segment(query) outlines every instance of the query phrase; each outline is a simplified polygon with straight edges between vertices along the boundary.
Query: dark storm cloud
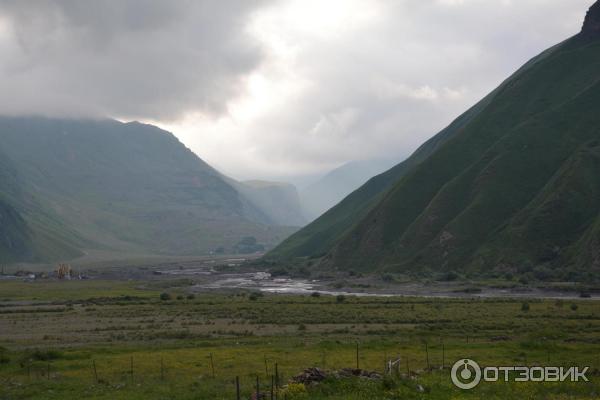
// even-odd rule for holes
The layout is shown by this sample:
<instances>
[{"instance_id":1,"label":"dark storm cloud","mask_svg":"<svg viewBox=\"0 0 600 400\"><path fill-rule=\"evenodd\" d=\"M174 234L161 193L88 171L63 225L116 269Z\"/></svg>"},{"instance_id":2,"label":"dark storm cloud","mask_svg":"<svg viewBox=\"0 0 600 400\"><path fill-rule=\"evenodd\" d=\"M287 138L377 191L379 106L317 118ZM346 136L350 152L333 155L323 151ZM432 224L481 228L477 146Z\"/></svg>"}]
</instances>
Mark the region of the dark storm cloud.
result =
<instances>
[{"instance_id":1,"label":"dark storm cloud","mask_svg":"<svg viewBox=\"0 0 600 400\"><path fill-rule=\"evenodd\" d=\"M212 0L192 1L104 0L84 1L76 0L0 1L0 92L4 93L0 101L0 114L36 114L78 116L105 116L131 118L176 119L189 110L199 110L210 113L222 113L229 99L238 95L242 78L260 63L263 55L259 46L246 32L247 18L265 1L231 0L226 1Z\"/></svg>"}]
</instances>

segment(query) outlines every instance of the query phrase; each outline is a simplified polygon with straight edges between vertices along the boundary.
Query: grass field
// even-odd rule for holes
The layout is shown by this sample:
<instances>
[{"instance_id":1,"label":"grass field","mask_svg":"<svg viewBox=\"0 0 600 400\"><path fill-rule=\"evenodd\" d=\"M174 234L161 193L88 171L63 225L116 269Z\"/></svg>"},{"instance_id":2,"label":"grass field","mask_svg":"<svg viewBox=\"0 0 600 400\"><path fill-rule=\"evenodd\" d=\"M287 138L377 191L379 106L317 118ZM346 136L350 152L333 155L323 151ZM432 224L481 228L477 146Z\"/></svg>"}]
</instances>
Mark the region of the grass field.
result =
<instances>
[{"instance_id":1,"label":"grass field","mask_svg":"<svg viewBox=\"0 0 600 400\"><path fill-rule=\"evenodd\" d=\"M478 299L382 298L270 295L264 296L243 292L226 294L198 294L191 299L182 291L172 291L170 300L161 300L159 296L164 290L155 283L94 281L62 282L0 282L0 347L0 399L235 399L235 376L240 378L242 398L250 398L258 375L263 392L268 392L276 362L282 385L305 368L316 366L328 370L356 367L357 347L359 368L383 372L385 359L402 358L399 374L378 381L359 378L329 379L313 388L293 384L280 392L280 399L508 399L595 399L600 395L600 303L593 301L537 301ZM483 365L527 365L590 366L589 383L482 383L472 391L462 391L451 385L449 367L461 358L471 358Z\"/></svg>"}]
</instances>

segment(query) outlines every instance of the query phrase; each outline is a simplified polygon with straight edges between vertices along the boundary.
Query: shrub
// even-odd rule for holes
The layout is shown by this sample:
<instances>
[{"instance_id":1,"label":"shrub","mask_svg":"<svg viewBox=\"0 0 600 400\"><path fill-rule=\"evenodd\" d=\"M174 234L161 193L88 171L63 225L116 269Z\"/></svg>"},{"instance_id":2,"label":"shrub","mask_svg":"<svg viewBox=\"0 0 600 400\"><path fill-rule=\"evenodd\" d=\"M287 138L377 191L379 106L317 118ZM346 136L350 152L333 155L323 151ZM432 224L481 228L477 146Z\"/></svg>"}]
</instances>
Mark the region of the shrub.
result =
<instances>
[{"instance_id":1,"label":"shrub","mask_svg":"<svg viewBox=\"0 0 600 400\"><path fill-rule=\"evenodd\" d=\"M160 294L160 300L165 301L171 300L171 295L168 293L164 292Z\"/></svg>"},{"instance_id":2,"label":"shrub","mask_svg":"<svg viewBox=\"0 0 600 400\"><path fill-rule=\"evenodd\" d=\"M8 350L5 348L0 346L0 364L6 364L10 362L10 358L8 356Z\"/></svg>"},{"instance_id":3,"label":"shrub","mask_svg":"<svg viewBox=\"0 0 600 400\"><path fill-rule=\"evenodd\" d=\"M35 350L26 357L31 360L40 361L48 361L60 359L64 356L62 352L55 350Z\"/></svg>"},{"instance_id":4,"label":"shrub","mask_svg":"<svg viewBox=\"0 0 600 400\"><path fill-rule=\"evenodd\" d=\"M263 297L264 296L262 292L254 292L249 295L249 298L251 301L255 301L261 297Z\"/></svg>"},{"instance_id":5,"label":"shrub","mask_svg":"<svg viewBox=\"0 0 600 400\"><path fill-rule=\"evenodd\" d=\"M188 300L192 300L195 299L195 295L192 293L193 294L188 294L187 297Z\"/></svg>"},{"instance_id":6,"label":"shrub","mask_svg":"<svg viewBox=\"0 0 600 400\"><path fill-rule=\"evenodd\" d=\"M270 270L270 273L272 277L286 276L289 274L288 270L282 267L278 267Z\"/></svg>"},{"instance_id":7,"label":"shrub","mask_svg":"<svg viewBox=\"0 0 600 400\"><path fill-rule=\"evenodd\" d=\"M524 285L528 285L529 283L529 279L528 281L527 277L523 276L519 278L519 282Z\"/></svg>"},{"instance_id":8,"label":"shrub","mask_svg":"<svg viewBox=\"0 0 600 400\"><path fill-rule=\"evenodd\" d=\"M445 273L442 278L443 281L454 281L458 279L459 277L457 273L453 271L448 271L450 272Z\"/></svg>"},{"instance_id":9,"label":"shrub","mask_svg":"<svg viewBox=\"0 0 600 400\"><path fill-rule=\"evenodd\" d=\"M523 302L521 307L521 311L526 312L528 312L530 310L530 306L529 303L525 302Z\"/></svg>"},{"instance_id":10,"label":"shrub","mask_svg":"<svg viewBox=\"0 0 600 400\"><path fill-rule=\"evenodd\" d=\"M382 385L385 391L386 390L391 390L396 388L397 386L396 381L389 375L385 375L382 380Z\"/></svg>"},{"instance_id":11,"label":"shrub","mask_svg":"<svg viewBox=\"0 0 600 400\"><path fill-rule=\"evenodd\" d=\"M347 283L344 281L336 281L338 282L331 283L329 286L335 289L340 289L344 287Z\"/></svg>"},{"instance_id":12,"label":"shrub","mask_svg":"<svg viewBox=\"0 0 600 400\"><path fill-rule=\"evenodd\" d=\"M305 385L301 383L289 383L286 388L282 389L278 398L280 397L284 398L289 396L293 398L293 397L301 395L304 395L307 391Z\"/></svg>"},{"instance_id":13,"label":"shrub","mask_svg":"<svg viewBox=\"0 0 600 400\"><path fill-rule=\"evenodd\" d=\"M560 299L557 299L555 302L555 306L558 308L562 308L564 305L564 301Z\"/></svg>"},{"instance_id":14,"label":"shrub","mask_svg":"<svg viewBox=\"0 0 600 400\"><path fill-rule=\"evenodd\" d=\"M337 303L341 303L345 301L346 299L346 297L345 296L340 294L341 295L336 296L336 301Z\"/></svg>"},{"instance_id":15,"label":"shrub","mask_svg":"<svg viewBox=\"0 0 600 400\"><path fill-rule=\"evenodd\" d=\"M570 307L572 311L576 311L578 309L578 305L574 303L570 305Z\"/></svg>"},{"instance_id":16,"label":"shrub","mask_svg":"<svg viewBox=\"0 0 600 400\"><path fill-rule=\"evenodd\" d=\"M311 297L317 298L321 296L322 295L318 292L313 292L311 295Z\"/></svg>"}]
</instances>

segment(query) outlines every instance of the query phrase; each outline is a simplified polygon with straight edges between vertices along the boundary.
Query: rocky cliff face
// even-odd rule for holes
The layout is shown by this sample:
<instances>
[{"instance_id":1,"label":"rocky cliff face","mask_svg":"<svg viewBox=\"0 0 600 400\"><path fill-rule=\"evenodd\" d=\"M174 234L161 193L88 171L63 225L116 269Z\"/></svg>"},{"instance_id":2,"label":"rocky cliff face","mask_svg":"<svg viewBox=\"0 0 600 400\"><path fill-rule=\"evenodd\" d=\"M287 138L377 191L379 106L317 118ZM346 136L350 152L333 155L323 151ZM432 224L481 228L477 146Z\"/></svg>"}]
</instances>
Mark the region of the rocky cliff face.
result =
<instances>
[{"instance_id":1,"label":"rocky cliff face","mask_svg":"<svg viewBox=\"0 0 600 400\"><path fill-rule=\"evenodd\" d=\"M600 1L597 1L588 11L584 23L582 30L582 35L588 38L600 38Z\"/></svg>"}]
</instances>

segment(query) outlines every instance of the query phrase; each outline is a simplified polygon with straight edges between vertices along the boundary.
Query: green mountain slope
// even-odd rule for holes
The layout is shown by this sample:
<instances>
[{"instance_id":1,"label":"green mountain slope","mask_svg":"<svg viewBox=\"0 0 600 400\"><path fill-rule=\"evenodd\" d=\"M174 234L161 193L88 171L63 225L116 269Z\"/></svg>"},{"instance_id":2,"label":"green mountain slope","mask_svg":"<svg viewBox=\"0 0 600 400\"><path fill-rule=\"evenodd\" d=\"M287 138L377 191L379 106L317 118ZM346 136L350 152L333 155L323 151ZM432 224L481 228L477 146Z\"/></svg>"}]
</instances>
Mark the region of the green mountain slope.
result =
<instances>
[{"instance_id":1,"label":"green mountain slope","mask_svg":"<svg viewBox=\"0 0 600 400\"><path fill-rule=\"evenodd\" d=\"M30 233L26 224L22 217L14 208L4 201L0 200L0 258L9 262L14 261L20 258L26 258L30 256L32 252L32 244L30 238Z\"/></svg>"},{"instance_id":2,"label":"green mountain slope","mask_svg":"<svg viewBox=\"0 0 600 400\"><path fill-rule=\"evenodd\" d=\"M438 146L424 153L422 148L406 161L387 173L400 169L387 185L368 199L345 210L344 229L330 230L320 251L326 254L321 264L342 269L408 271L418 273L458 271L468 274L497 274L507 272L533 275L542 279L558 278L585 279L598 265L598 183L600 179L597 162L600 121L600 38L591 27L600 19L598 2L589 13L583 33L545 52L527 64L481 102L434 138ZM325 231L322 225L332 228L330 212L293 236L273 251L273 257L312 256L314 247L301 247L299 238L308 244L319 232L309 232L309 228ZM365 191L365 186L349 197Z\"/></svg>"},{"instance_id":3,"label":"green mountain slope","mask_svg":"<svg viewBox=\"0 0 600 400\"><path fill-rule=\"evenodd\" d=\"M347 196L339 203L310 224L287 239L267 255L268 259L281 261L288 260L298 257L320 257L330 250L334 244L338 242L344 233L358 223L381 197L412 168L416 166L428 157L456 134L475 118L491 101L498 92L512 81L509 79L493 92L455 120L446 128L420 146L409 158L383 173L372 178L359 188ZM525 71L542 59L554 49L550 49L523 66L519 72Z\"/></svg>"},{"instance_id":4,"label":"green mountain slope","mask_svg":"<svg viewBox=\"0 0 600 400\"><path fill-rule=\"evenodd\" d=\"M154 127L137 123L121 123L117 121L65 120L38 118L15 118L1 117L0 122L0 151L13 179L12 186L2 184L0 193L10 207L4 211L16 224L23 225L23 229L10 229L12 240L22 236L21 232L29 232L27 251L21 252L12 251L12 258L46 261L76 257L91 249L138 253L189 255L205 253L219 247L231 250L243 237L254 236L262 243L272 246L287 230L268 226L269 218L223 179L221 175L186 148L171 134Z\"/></svg>"}]
</instances>

